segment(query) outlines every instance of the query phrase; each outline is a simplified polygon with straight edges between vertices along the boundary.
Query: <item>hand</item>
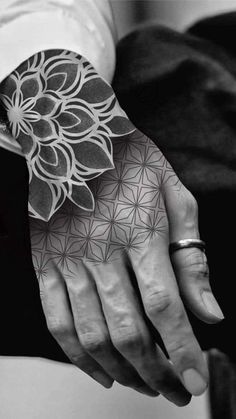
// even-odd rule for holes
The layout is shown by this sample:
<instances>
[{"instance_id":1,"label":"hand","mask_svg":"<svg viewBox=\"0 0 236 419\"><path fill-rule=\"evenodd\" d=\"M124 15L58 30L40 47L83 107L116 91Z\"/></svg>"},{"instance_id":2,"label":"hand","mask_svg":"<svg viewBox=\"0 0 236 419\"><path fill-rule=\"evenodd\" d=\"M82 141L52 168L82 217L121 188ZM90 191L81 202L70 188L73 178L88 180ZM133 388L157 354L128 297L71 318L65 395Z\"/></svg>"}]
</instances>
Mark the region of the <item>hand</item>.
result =
<instances>
[{"instance_id":1,"label":"hand","mask_svg":"<svg viewBox=\"0 0 236 419\"><path fill-rule=\"evenodd\" d=\"M187 249L176 252L170 262L168 248L169 242L199 236L197 222L197 206L192 196L181 184L162 154L150 140L134 128L109 92L115 111L102 126L108 146L111 137L113 143L115 168L89 184L95 198L95 211L91 213L81 210L67 201L48 223L37 221L31 222L33 260L40 284L43 305L49 329L73 363L109 388L114 380L150 395L157 395L158 391L177 404L186 404L190 398L188 391L192 394L201 394L207 385L207 369L202 353L194 336L184 308L183 301L198 317L207 322L216 322L219 310L210 289L205 255L198 249ZM172 362L170 363L156 343L149 329L144 312L160 334ZM59 163L55 174L47 177L53 183L58 182L62 189L73 181L73 172L71 178L62 177ZM69 144L83 145L88 139L83 130L82 141L79 134L81 127L79 123L74 125L76 136L67 138ZM97 93L92 89L87 90L88 109L93 106ZM32 151L26 155L32 172L31 162L40 164L41 154L34 161ZM135 275L140 293L140 298L129 277L130 271ZM83 157L89 161L96 161L91 153L79 153L77 161ZM31 120L28 135L34 139L36 122ZM73 195L79 200L70 200L81 205L82 192ZM99 132L93 123L90 133L94 138ZM42 141L53 140L50 131L39 144L43 149ZM11 105L8 111L13 123L16 116ZM205 302L211 300L210 312L206 310ZM211 307L215 304L218 311L213 316ZM54 208L58 209L65 199L61 199ZM94 73L94 78L102 85L100 77ZM40 110L44 120L45 108ZM4 97L6 101L7 86L6 82ZM203 291L207 292L208 299L203 297ZM98 175L93 171L88 178ZM20 129L19 142L23 143ZM40 107L33 109L39 113ZM33 149L38 147L35 141ZM18 116L18 127L21 120Z\"/></svg>"},{"instance_id":2,"label":"hand","mask_svg":"<svg viewBox=\"0 0 236 419\"><path fill-rule=\"evenodd\" d=\"M199 237L197 222L197 207L193 198L180 182L164 157L154 144L140 132L136 131L126 137L114 140L114 156L115 168L100 177L90 185L95 197L95 211L91 213L85 212L66 202L48 223L31 220L33 262L39 279L43 305L49 329L73 363L96 378L103 373L105 383L109 386L108 376L122 384L127 385L151 395L160 392L177 404L184 404L190 399L183 386L192 394L200 394L206 387L208 378L206 365L202 353L190 326L179 292L192 311L206 322L216 322L217 317L208 312L201 297L204 290L211 294L205 254L198 249L187 249L177 252L173 258L174 274L168 251L169 240L174 241L184 237ZM144 319L143 307L148 317L160 334L172 363L168 362L160 348L156 346ZM143 308L129 280L128 266L134 271L140 291ZM200 376L195 376L194 369Z\"/></svg>"}]
</instances>

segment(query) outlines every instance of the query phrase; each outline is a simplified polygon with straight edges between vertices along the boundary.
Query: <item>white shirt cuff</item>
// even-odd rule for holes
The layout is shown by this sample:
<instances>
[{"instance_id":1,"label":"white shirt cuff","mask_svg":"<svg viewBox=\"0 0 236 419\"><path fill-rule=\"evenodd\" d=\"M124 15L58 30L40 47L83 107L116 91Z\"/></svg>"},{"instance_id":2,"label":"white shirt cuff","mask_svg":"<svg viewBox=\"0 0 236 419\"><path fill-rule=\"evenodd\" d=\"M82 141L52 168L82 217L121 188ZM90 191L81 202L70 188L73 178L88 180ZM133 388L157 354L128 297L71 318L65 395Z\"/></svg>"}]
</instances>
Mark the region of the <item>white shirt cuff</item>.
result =
<instances>
[{"instance_id":1,"label":"white shirt cuff","mask_svg":"<svg viewBox=\"0 0 236 419\"><path fill-rule=\"evenodd\" d=\"M75 52L81 55L89 61L95 68L99 75L109 82L111 82L113 76L115 65L115 48L113 36L109 27L106 23L99 21L97 25L88 15L83 16L82 9L80 19L74 17L71 12L59 9L41 11L20 14L15 18L0 26L0 56L1 60L0 71L0 82L31 56L43 50L56 49L63 49ZM0 140L0 146L7 148L7 141L4 142ZM9 150L12 152L14 147L12 143ZM19 149L14 152L20 153Z\"/></svg>"},{"instance_id":2,"label":"white shirt cuff","mask_svg":"<svg viewBox=\"0 0 236 419\"><path fill-rule=\"evenodd\" d=\"M92 20L87 20L83 23L78 22L71 14L61 10L56 11L36 12L20 16L16 19L0 27L0 55L1 59L0 74L0 82L13 71L24 61L34 54L40 51L50 49L66 49L77 53L85 57L95 68L100 75L110 82L112 80L115 64L115 48L113 38L108 27L103 26L101 34L98 30Z\"/></svg>"}]
</instances>

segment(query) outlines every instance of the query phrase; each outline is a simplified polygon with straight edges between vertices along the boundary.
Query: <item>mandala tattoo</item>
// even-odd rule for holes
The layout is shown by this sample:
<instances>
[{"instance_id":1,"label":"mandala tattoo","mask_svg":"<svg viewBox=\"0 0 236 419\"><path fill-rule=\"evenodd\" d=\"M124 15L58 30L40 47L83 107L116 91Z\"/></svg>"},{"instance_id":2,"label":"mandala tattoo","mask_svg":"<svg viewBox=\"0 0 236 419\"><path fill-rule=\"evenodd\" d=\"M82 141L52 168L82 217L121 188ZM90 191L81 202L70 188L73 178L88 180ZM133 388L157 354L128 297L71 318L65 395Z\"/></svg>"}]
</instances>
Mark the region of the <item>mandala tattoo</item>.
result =
<instances>
[{"instance_id":1,"label":"mandala tattoo","mask_svg":"<svg viewBox=\"0 0 236 419\"><path fill-rule=\"evenodd\" d=\"M79 207L90 211L94 209L94 200L91 191L86 182L113 168L113 158L112 139L117 136L127 135L135 129L119 106L112 88L96 72L92 65L82 57L72 52L61 50L51 50L38 53L19 66L1 85L1 101L7 113L8 125L13 137L18 141L27 160L29 172L29 212L32 217L47 220L62 206L66 197Z\"/></svg>"},{"instance_id":2,"label":"mandala tattoo","mask_svg":"<svg viewBox=\"0 0 236 419\"><path fill-rule=\"evenodd\" d=\"M39 280L44 280L52 269L60 270L64 278L76 275L78 263L95 264L113 261L120 258L122 254L126 255L131 252L138 252L147 247L151 240L162 234L166 236L168 229L167 217L163 197L163 188L168 186L177 190L181 188L181 184L171 167L155 144L148 138L137 130L125 137L120 137L113 141L115 169L105 173L100 177L90 182L90 187L94 194L95 202L95 210L89 213L78 208L66 201L62 208L46 223L39 220L31 220L31 237L33 260L36 272Z\"/></svg>"}]
</instances>

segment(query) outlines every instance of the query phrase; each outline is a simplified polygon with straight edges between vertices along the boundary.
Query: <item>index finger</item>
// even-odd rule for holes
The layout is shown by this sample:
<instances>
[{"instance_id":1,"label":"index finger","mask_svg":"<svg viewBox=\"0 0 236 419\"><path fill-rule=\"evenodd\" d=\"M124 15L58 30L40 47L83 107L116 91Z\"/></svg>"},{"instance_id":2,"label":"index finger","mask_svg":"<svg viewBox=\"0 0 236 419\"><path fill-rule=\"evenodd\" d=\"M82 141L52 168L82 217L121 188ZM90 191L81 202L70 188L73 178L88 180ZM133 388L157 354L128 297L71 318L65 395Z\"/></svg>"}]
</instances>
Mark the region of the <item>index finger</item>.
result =
<instances>
[{"instance_id":1,"label":"index finger","mask_svg":"<svg viewBox=\"0 0 236 419\"><path fill-rule=\"evenodd\" d=\"M182 382L188 391L193 395L200 395L205 391L208 381L208 372L207 365L200 347L195 337L179 294L178 288L168 252L168 239L158 235L150 244L147 248L143 249L142 253L130 253L130 259L136 275L145 311L147 315L161 336L167 351L174 366Z\"/></svg>"},{"instance_id":2,"label":"index finger","mask_svg":"<svg viewBox=\"0 0 236 419\"><path fill-rule=\"evenodd\" d=\"M181 294L186 304L193 313L201 320L207 323L214 323L218 322L224 318L223 314L212 292L209 280L209 271L205 252L196 247L179 249L173 253L171 257ZM179 182L180 186L177 190L173 185L167 186L163 189L164 193L165 201L169 224L169 230L170 242L177 242L183 239L200 239L198 223L198 208L196 200L190 192Z\"/></svg>"}]
</instances>

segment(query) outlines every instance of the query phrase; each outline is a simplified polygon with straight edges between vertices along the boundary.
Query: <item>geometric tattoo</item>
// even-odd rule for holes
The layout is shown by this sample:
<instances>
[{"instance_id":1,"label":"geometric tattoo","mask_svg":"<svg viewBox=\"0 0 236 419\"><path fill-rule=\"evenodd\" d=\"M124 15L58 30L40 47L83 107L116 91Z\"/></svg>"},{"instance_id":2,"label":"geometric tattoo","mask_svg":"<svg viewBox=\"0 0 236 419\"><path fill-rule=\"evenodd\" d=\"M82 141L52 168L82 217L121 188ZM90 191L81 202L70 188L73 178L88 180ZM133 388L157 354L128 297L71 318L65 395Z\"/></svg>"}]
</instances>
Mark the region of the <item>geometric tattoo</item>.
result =
<instances>
[{"instance_id":1,"label":"geometric tattoo","mask_svg":"<svg viewBox=\"0 0 236 419\"><path fill-rule=\"evenodd\" d=\"M31 219L31 238L33 261L38 279L43 281L52 269L56 269L66 277L76 275L78 264L82 263L86 265L112 262L123 254L136 253L147 247L150 241L160 235L168 233L168 225L163 196L163 186L180 190L181 184L171 167L161 152L153 142L137 129L133 133L113 140L114 160L114 168L89 183L95 199L95 208L93 212L87 212L73 205L67 200L59 211L46 223L39 220Z\"/></svg>"},{"instance_id":2,"label":"geometric tattoo","mask_svg":"<svg viewBox=\"0 0 236 419\"><path fill-rule=\"evenodd\" d=\"M77 54L63 50L50 50L35 54L16 69L1 85L0 99L7 113L7 119L8 127L14 139L18 141L27 160L29 172L29 212L32 217L47 221L62 205L67 198L79 207L90 211L94 209L94 198L86 182L99 176L106 171L113 168L113 158L112 139L133 132L135 128L121 109L110 85L101 78L91 64Z\"/></svg>"}]
</instances>

